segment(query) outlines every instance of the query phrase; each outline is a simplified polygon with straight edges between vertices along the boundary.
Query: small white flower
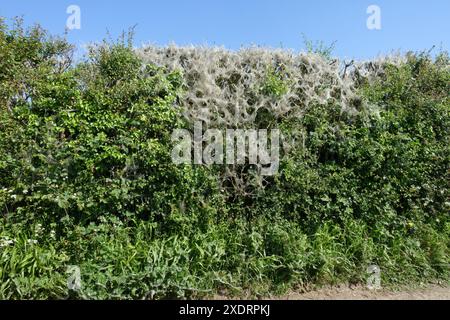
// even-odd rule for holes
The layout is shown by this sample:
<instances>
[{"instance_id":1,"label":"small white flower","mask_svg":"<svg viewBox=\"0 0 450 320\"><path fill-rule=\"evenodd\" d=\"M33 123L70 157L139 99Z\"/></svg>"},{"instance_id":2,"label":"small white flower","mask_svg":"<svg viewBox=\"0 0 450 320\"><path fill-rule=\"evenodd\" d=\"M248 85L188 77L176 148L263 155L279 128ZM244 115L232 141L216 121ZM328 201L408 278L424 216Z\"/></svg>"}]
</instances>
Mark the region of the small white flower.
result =
<instances>
[{"instance_id":1,"label":"small white flower","mask_svg":"<svg viewBox=\"0 0 450 320\"><path fill-rule=\"evenodd\" d=\"M40 236L43 233L44 229L42 226L42 224L37 224L35 227L35 234L36 236Z\"/></svg>"},{"instance_id":2,"label":"small white flower","mask_svg":"<svg viewBox=\"0 0 450 320\"><path fill-rule=\"evenodd\" d=\"M28 238L27 243L33 245L38 243L38 241L34 239L29 239Z\"/></svg>"},{"instance_id":3,"label":"small white flower","mask_svg":"<svg viewBox=\"0 0 450 320\"><path fill-rule=\"evenodd\" d=\"M50 233L50 238L54 240L56 239L56 234L55 230L51 230Z\"/></svg>"},{"instance_id":4,"label":"small white flower","mask_svg":"<svg viewBox=\"0 0 450 320\"><path fill-rule=\"evenodd\" d=\"M0 239L0 248L9 246L14 244L14 240L12 240L6 237Z\"/></svg>"}]
</instances>

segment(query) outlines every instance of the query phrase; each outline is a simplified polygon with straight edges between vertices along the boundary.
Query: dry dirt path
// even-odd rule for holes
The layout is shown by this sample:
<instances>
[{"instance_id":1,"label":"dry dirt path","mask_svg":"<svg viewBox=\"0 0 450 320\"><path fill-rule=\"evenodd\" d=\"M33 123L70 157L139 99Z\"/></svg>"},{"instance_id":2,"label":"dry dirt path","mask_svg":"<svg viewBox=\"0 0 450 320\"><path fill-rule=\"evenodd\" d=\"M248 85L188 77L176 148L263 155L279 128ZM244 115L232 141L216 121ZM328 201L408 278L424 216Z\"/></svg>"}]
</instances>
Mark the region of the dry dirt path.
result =
<instances>
[{"instance_id":1,"label":"dry dirt path","mask_svg":"<svg viewBox=\"0 0 450 320\"><path fill-rule=\"evenodd\" d=\"M438 284L433 284L418 288L407 288L395 290L387 290L383 289L377 290L370 290L364 287L352 287L345 286L325 288L320 289L304 293L293 292L285 295L269 297L265 297L262 299L277 300L450 300L450 284L436 285ZM217 295L212 298L223 300L234 299L233 297Z\"/></svg>"},{"instance_id":2,"label":"dry dirt path","mask_svg":"<svg viewBox=\"0 0 450 320\"><path fill-rule=\"evenodd\" d=\"M305 293L291 293L287 295L275 298L278 299L301 300L309 300L313 299L317 300L321 300L325 299L330 300L450 300L450 286L430 285L423 288L403 289L398 291L376 290L370 290L360 287L352 289L348 287L332 288L322 289Z\"/></svg>"}]
</instances>

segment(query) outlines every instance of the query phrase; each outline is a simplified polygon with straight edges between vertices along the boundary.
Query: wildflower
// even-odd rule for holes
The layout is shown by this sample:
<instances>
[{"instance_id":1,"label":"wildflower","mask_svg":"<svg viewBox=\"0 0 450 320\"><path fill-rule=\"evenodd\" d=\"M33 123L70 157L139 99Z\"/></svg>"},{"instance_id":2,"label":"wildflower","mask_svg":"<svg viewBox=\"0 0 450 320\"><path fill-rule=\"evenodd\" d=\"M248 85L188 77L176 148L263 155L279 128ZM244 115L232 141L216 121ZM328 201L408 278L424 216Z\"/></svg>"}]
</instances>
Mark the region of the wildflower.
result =
<instances>
[{"instance_id":1,"label":"wildflower","mask_svg":"<svg viewBox=\"0 0 450 320\"><path fill-rule=\"evenodd\" d=\"M42 224L37 224L35 227L35 236L37 237L41 235L43 233L44 229L42 226Z\"/></svg>"},{"instance_id":2,"label":"wildflower","mask_svg":"<svg viewBox=\"0 0 450 320\"><path fill-rule=\"evenodd\" d=\"M39 242L37 240L33 239L29 239L28 238L27 243L32 245L34 244L37 244Z\"/></svg>"},{"instance_id":3,"label":"wildflower","mask_svg":"<svg viewBox=\"0 0 450 320\"><path fill-rule=\"evenodd\" d=\"M0 239L0 248L6 247L14 244L14 240L12 240L6 237Z\"/></svg>"}]
</instances>

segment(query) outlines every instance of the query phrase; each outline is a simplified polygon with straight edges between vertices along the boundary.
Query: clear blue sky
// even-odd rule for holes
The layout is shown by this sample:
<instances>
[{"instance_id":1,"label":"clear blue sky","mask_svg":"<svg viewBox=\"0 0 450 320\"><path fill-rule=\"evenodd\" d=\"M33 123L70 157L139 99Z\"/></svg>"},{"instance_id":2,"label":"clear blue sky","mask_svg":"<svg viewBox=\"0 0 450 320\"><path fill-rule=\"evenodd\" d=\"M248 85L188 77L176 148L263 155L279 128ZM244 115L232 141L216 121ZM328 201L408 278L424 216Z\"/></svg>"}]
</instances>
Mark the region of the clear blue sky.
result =
<instances>
[{"instance_id":1,"label":"clear blue sky","mask_svg":"<svg viewBox=\"0 0 450 320\"><path fill-rule=\"evenodd\" d=\"M135 45L147 42L163 45L173 42L181 45L194 44L222 45L227 48L236 49L242 46L257 45L291 48L297 50L304 48L302 33L312 40L321 40L327 43L337 41L334 53L343 58L368 58L397 49L404 51L428 49L435 45L448 49L450 40L450 0L316 0L306 1L296 0L190 0L162 0L158 1L120 0L68 0L0 0L0 16L8 18L23 14L26 24L38 22L53 33L63 33L68 15L65 10L70 4L78 5L81 10L81 29L69 31L69 40L78 45L101 40L106 36L107 29L114 37L137 23ZM367 15L366 10L371 3L381 7L381 30L368 30L366 26Z\"/></svg>"}]
</instances>

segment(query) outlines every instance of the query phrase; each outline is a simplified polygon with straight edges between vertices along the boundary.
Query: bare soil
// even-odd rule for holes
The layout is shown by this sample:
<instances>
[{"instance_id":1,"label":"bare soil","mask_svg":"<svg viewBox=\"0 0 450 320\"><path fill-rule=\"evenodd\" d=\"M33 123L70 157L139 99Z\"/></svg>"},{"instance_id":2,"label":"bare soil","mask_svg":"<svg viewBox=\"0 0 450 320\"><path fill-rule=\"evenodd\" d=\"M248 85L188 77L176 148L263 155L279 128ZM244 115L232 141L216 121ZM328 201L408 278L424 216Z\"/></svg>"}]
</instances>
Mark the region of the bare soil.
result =
<instances>
[{"instance_id":1,"label":"bare soil","mask_svg":"<svg viewBox=\"0 0 450 320\"><path fill-rule=\"evenodd\" d=\"M378 290L372 290L362 287L351 288L349 287L343 287L325 288L315 291L304 293L296 293L294 292L276 299L299 300L450 300L450 286L430 285L423 288L403 289L396 291L391 291L382 289Z\"/></svg>"},{"instance_id":2,"label":"bare soil","mask_svg":"<svg viewBox=\"0 0 450 320\"><path fill-rule=\"evenodd\" d=\"M285 295L268 297L264 297L261 299L280 300L450 300L450 284L446 283L444 284L431 284L418 287L400 288L396 290L379 289L377 290L370 290L363 286L350 286L346 285L331 287L327 287L303 293L299 292L292 292ZM235 298L224 295L217 295L212 298L215 299L226 300Z\"/></svg>"}]
</instances>

